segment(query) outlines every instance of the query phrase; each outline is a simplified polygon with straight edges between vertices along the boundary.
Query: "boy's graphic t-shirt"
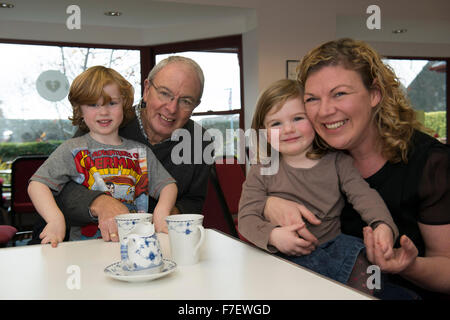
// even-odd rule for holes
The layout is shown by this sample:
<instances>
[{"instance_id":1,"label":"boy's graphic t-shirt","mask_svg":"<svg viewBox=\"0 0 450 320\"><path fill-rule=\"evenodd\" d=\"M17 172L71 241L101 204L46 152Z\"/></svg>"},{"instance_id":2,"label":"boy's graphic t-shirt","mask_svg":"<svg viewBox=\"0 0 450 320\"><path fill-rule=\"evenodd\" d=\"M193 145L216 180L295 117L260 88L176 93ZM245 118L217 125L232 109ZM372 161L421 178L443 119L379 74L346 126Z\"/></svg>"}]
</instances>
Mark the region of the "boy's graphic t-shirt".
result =
<instances>
[{"instance_id":1,"label":"boy's graphic t-shirt","mask_svg":"<svg viewBox=\"0 0 450 320\"><path fill-rule=\"evenodd\" d=\"M175 182L149 148L144 145L134 141L122 138L123 144L116 146L103 144L96 141L87 133L86 135L68 140L59 146L36 172L31 179L46 184L56 196L62 189L66 183L72 180L90 189L104 191L120 201L127 206L130 212L148 212L148 196L158 199L161 189L168 184ZM81 229L77 228L71 228L71 240L77 240L87 238L96 238L100 236L100 232L95 224Z\"/></svg>"},{"instance_id":2,"label":"boy's graphic t-shirt","mask_svg":"<svg viewBox=\"0 0 450 320\"><path fill-rule=\"evenodd\" d=\"M104 191L125 204L130 210L130 212L147 212L147 202L134 202L137 198L144 196L143 198L148 199L148 182L147 159L145 149L141 148L124 149L120 148L102 149L95 149L91 150L84 148L78 148L71 150L78 176L74 177L74 181L85 186L90 189Z\"/></svg>"}]
</instances>

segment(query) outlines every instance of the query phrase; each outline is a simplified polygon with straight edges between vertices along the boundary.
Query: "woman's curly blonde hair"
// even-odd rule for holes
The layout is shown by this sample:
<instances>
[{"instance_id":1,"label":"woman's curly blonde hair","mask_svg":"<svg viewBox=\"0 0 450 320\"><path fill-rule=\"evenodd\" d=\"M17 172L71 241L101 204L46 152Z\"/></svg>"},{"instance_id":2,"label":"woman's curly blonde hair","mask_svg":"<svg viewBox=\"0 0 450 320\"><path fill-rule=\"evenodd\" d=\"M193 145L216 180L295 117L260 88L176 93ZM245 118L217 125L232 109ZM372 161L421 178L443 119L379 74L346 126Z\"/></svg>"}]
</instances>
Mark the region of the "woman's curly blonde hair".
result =
<instances>
[{"instance_id":1,"label":"woman's curly blonde hair","mask_svg":"<svg viewBox=\"0 0 450 320\"><path fill-rule=\"evenodd\" d=\"M83 132L89 132L89 129L83 119L81 105L95 104L102 96L104 105L108 103L112 100L103 90L106 85L113 84L117 84L120 93L123 100L123 119L121 124L121 128L128 123L135 116L133 108L134 94L133 86L119 73L113 69L102 66L94 66L89 68L76 77L71 85L68 97L73 109L73 115L69 118L74 126L78 126Z\"/></svg>"},{"instance_id":2,"label":"woman's curly blonde hair","mask_svg":"<svg viewBox=\"0 0 450 320\"><path fill-rule=\"evenodd\" d=\"M361 76L364 86L369 90L378 89L382 97L380 103L374 108L372 118L376 125L380 139L381 154L390 162L397 163L402 161L406 163L411 138L415 129L423 131L428 131L416 118L415 112L400 86L400 82L392 69L387 65L383 63L379 54L365 42L346 38L327 42L312 50L303 57L297 68L297 79L304 88L308 76L326 66L341 66L349 70L355 71Z\"/></svg>"}]
</instances>

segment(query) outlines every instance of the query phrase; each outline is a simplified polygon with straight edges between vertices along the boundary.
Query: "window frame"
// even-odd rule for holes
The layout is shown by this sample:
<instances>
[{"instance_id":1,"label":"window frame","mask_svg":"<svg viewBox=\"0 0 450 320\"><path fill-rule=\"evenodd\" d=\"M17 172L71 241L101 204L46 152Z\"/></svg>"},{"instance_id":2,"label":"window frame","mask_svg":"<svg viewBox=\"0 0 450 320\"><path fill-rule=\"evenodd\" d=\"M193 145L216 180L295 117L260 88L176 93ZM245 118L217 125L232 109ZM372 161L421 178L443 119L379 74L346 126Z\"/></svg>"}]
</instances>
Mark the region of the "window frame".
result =
<instances>
[{"instance_id":1,"label":"window frame","mask_svg":"<svg viewBox=\"0 0 450 320\"><path fill-rule=\"evenodd\" d=\"M446 140L446 144L450 144L450 135L449 137L450 129L450 108L449 110L450 102L450 74L449 76L450 70L450 57L435 57L413 56L392 56L387 56L381 57L387 59L410 60L418 60L441 61L446 61L446 78L445 76L446 82L446 133L447 137Z\"/></svg>"},{"instance_id":2,"label":"window frame","mask_svg":"<svg viewBox=\"0 0 450 320\"><path fill-rule=\"evenodd\" d=\"M107 44L68 42L31 40L13 39L4 39L0 38L0 43L14 44L35 45L65 47L77 47L107 49L136 50L140 50L141 80L141 98L144 91L144 82L150 71L155 65L155 57L159 54L167 54L175 52L194 51L204 51L228 53L237 53L240 70L240 98L241 108L227 111L217 111L192 113L193 116L214 115L222 115L239 114L239 125L242 130L244 127L244 95L243 72L242 45L242 35L233 35L199 40L194 40L156 45L140 46Z\"/></svg>"},{"instance_id":3,"label":"window frame","mask_svg":"<svg viewBox=\"0 0 450 320\"><path fill-rule=\"evenodd\" d=\"M155 64L156 55L161 54L168 54L176 52L195 51L230 53L237 53L240 70L240 100L241 108L239 109L219 111L197 112L193 112L192 116L226 115L239 114L239 127L244 130L244 95L243 72L242 43L242 35L233 35L231 36L220 37L201 40L196 40L165 44L152 46L150 51L151 55L151 66L152 68ZM151 68L146 72L148 73Z\"/></svg>"}]
</instances>

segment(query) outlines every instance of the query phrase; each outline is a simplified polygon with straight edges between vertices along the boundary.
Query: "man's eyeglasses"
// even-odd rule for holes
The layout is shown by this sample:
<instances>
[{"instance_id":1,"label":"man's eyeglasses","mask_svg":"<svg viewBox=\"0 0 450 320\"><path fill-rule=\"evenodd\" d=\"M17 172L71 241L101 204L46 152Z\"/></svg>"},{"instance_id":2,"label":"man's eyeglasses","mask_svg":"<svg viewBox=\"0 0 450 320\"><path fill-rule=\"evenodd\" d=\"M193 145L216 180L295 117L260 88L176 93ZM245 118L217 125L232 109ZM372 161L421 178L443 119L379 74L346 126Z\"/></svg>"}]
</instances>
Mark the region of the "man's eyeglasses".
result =
<instances>
[{"instance_id":1,"label":"man's eyeglasses","mask_svg":"<svg viewBox=\"0 0 450 320\"><path fill-rule=\"evenodd\" d=\"M159 100L164 103L169 103L175 99L175 97L171 92L164 88L160 87L158 87L150 80L150 84L155 88ZM186 111L193 111L193 110L197 105L196 101L195 101L191 98L185 97L182 97L178 98L178 104L180 108Z\"/></svg>"}]
</instances>

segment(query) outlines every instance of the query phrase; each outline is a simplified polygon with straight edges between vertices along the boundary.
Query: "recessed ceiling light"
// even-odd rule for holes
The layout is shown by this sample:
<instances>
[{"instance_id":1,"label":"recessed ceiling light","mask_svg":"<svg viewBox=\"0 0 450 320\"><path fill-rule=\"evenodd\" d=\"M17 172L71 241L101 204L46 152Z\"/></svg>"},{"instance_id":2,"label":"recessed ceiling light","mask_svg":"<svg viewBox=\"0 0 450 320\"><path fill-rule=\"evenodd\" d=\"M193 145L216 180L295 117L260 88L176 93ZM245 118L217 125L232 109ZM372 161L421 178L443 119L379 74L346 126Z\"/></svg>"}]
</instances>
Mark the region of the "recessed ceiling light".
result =
<instances>
[{"instance_id":1,"label":"recessed ceiling light","mask_svg":"<svg viewBox=\"0 0 450 320\"><path fill-rule=\"evenodd\" d=\"M407 31L407 29L395 29L391 31L393 32L391 33L397 34L406 33Z\"/></svg>"},{"instance_id":2,"label":"recessed ceiling light","mask_svg":"<svg viewBox=\"0 0 450 320\"><path fill-rule=\"evenodd\" d=\"M13 4L5 3L0 3L0 8L14 8L14 5Z\"/></svg>"},{"instance_id":3,"label":"recessed ceiling light","mask_svg":"<svg viewBox=\"0 0 450 320\"><path fill-rule=\"evenodd\" d=\"M107 16L121 16L122 14L121 12L117 11L110 11L103 13Z\"/></svg>"}]
</instances>

